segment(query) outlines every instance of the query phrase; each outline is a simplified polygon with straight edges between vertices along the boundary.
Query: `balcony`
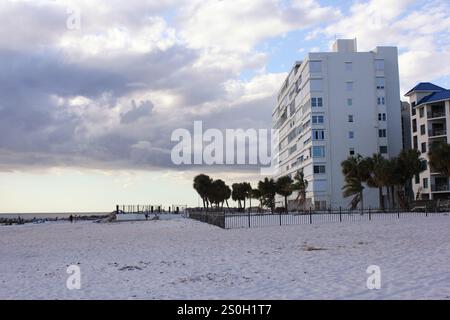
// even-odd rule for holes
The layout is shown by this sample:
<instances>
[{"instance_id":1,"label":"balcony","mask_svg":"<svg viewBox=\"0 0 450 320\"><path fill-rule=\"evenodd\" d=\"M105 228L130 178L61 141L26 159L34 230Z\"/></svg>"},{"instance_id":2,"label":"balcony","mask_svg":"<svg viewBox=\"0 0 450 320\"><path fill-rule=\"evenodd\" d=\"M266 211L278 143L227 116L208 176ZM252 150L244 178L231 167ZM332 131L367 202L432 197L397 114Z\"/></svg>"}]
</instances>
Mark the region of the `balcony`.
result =
<instances>
[{"instance_id":1,"label":"balcony","mask_svg":"<svg viewBox=\"0 0 450 320\"><path fill-rule=\"evenodd\" d=\"M427 118L430 119L437 118L441 118L446 116L445 107L445 103L435 103L437 104L433 104L427 107Z\"/></svg>"},{"instance_id":2,"label":"balcony","mask_svg":"<svg viewBox=\"0 0 450 320\"><path fill-rule=\"evenodd\" d=\"M431 137L436 137L445 136L447 133L446 129L432 129L428 131L428 136Z\"/></svg>"},{"instance_id":3,"label":"balcony","mask_svg":"<svg viewBox=\"0 0 450 320\"><path fill-rule=\"evenodd\" d=\"M427 112L427 118L429 119L445 117L445 111L438 111L434 112Z\"/></svg>"},{"instance_id":4,"label":"balcony","mask_svg":"<svg viewBox=\"0 0 450 320\"><path fill-rule=\"evenodd\" d=\"M436 185L431 185L431 191L434 192L446 192L450 191L450 188L448 184L434 184Z\"/></svg>"},{"instance_id":5,"label":"balcony","mask_svg":"<svg viewBox=\"0 0 450 320\"><path fill-rule=\"evenodd\" d=\"M449 178L440 176L436 176L431 178L431 191L434 192L446 192L450 191L450 189Z\"/></svg>"}]
</instances>

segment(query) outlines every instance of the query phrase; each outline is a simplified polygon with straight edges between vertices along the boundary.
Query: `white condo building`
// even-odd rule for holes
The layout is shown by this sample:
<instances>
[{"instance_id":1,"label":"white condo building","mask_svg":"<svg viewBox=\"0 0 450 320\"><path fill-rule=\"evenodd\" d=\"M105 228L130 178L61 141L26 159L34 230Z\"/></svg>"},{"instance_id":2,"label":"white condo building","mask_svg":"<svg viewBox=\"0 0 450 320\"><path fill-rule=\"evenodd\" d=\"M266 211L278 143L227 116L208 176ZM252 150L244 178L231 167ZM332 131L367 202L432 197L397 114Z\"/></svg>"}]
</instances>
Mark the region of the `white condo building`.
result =
<instances>
[{"instance_id":1,"label":"white condo building","mask_svg":"<svg viewBox=\"0 0 450 320\"><path fill-rule=\"evenodd\" d=\"M277 102L272 115L273 127L279 130L279 153L278 157L279 169L274 178L289 175L293 178L298 170L302 170L309 183L307 191L307 205L320 210L330 207L347 206L352 198L344 199L342 193L344 180L340 163L351 155L371 156L375 153L381 153L387 157L396 156L402 148L402 135L398 59L397 47L378 47L368 52L357 52L356 39L342 39L336 41L331 52L319 52L309 53L304 61L296 62L279 91ZM378 191L367 187L364 193L365 206L378 206ZM295 207L296 193L289 198L289 208ZM277 204L283 205L282 199L277 197Z\"/></svg>"},{"instance_id":2,"label":"white condo building","mask_svg":"<svg viewBox=\"0 0 450 320\"><path fill-rule=\"evenodd\" d=\"M422 82L417 85L405 95L409 97L411 108L411 123L412 147L422 153L421 157L428 160L428 151L433 142L442 141L450 144L450 133L448 129L450 126L450 91L428 82ZM448 177L442 174L432 171L428 164L426 170L416 177L413 182L413 189L416 196L420 199L427 200L446 199L450 199L450 182Z\"/></svg>"}]
</instances>

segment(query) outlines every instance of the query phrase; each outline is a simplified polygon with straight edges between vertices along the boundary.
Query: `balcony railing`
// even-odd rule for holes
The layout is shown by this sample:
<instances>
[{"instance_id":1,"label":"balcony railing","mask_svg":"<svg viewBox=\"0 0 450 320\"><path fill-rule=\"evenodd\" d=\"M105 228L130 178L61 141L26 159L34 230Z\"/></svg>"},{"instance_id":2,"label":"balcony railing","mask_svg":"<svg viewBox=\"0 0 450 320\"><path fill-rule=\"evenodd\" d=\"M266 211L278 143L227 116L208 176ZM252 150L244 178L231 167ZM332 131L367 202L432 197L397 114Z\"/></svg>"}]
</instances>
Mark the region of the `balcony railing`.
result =
<instances>
[{"instance_id":1,"label":"balcony railing","mask_svg":"<svg viewBox=\"0 0 450 320\"><path fill-rule=\"evenodd\" d=\"M447 134L447 133L446 129L433 129L428 131L428 135L429 137L442 136Z\"/></svg>"},{"instance_id":2,"label":"balcony railing","mask_svg":"<svg viewBox=\"0 0 450 320\"><path fill-rule=\"evenodd\" d=\"M427 118L429 119L434 118L445 117L445 111L438 111L436 112L427 112Z\"/></svg>"},{"instance_id":3,"label":"balcony railing","mask_svg":"<svg viewBox=\"0 0 450 320\"><path fill-rule=\"evenodd\" d=\"M435 185L431 185L431 190L432 192L449 191L450 189L449 185L447 184L439 184Z\"/></svg>"}]
</instances>

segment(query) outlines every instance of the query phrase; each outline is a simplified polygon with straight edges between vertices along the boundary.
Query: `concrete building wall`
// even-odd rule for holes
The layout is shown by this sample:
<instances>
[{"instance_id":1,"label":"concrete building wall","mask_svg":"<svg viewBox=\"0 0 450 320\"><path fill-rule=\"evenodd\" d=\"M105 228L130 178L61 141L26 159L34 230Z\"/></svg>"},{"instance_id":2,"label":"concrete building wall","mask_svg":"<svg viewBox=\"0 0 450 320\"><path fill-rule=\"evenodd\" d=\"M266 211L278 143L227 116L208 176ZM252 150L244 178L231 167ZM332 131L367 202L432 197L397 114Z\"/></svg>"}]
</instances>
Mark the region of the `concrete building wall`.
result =
<instances>
[{"instance_id":1,"label":"concrete building wall","mask_svg":"<svg viewBox=\"0 0 450 320\"><path fill-rule=\"evenodd\" d=\"M330 207L347 206L351 199L343 199L342 194L344 179L341 170L341 162L349 156L351 148L355 155L369 156L380 151L380 146L388 147L386 156L396 156L402 147L399 83L397 55L397 49L390 47L378 47L370 52L356 52L356 40L340 40L334 47L338 52L309 53L305 61L296 63L280 91L278 104L273 115L275 125L283 114L287 114L286 120L280 128L280 172L274 178L289 174L293 177L298 170L303 170L309 183L307 196L313 204ZM378 206L378 190L365 188L365 206ZM325 147L325 157L314 157L315 147ZM324 140L314 140L317 135L315 130L324 130ZM314 173L314 166L325 166L325 173ZM303 127L298 135L292 134L292 130L298 126ZM323 117L323 123L313 123L318 116ZM379 129L386 130L385 136L379 137ZM296 139L286 139L291 134ZM385 114L379 121L379 114ZM384 78L381 82L376 78ZM317 105L320 98L321 106Z\"/></svg>"}]
</instances>

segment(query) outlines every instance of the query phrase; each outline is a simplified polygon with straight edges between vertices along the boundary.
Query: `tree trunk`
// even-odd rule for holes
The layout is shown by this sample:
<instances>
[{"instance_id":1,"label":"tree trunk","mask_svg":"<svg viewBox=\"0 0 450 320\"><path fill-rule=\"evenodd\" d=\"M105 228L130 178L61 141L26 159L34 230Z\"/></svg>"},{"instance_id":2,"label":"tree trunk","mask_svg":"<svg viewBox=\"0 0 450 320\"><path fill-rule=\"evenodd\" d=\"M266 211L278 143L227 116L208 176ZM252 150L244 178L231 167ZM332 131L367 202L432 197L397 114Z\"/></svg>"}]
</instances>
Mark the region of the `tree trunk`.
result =
<instances>
[{"instance_id":1,"label":"tree trunk","mask_svg":"<svg viewBox=\"0 0 450 320\"><path fill-rule=\"evenodd\" d=\"M394 210L396 205L395 196L395 186L391 186L391 195L392 203L392 207Z\"/></svg>"},{"instance_id":2,"label":"tree trunk","mask_svg":"<svg viewBox=\"0 0 450 320\"><path fill-rule=\"evenodd\" d=\"M288 203L287 196L285 196L285 212L288 213Z\"/></svg>"},{"instance_id":3,"label":"tree trunk","mask_svg":"<svg viewBox=\"0 0 450 320\"><path fill-rule=\"evenodd\" d=\"M362 213L364 209L364 202L363 195L363 191L361 191L360 194L360 198Z\"/></svg>"},{"instance_id":4,"label":"tree trunk","mask_svg":"<svg viewBox=\"0 0 450 320\"><path fill-rule=\"evenodd\" d=\"M389 186L386 186L387 194L387 199L388 209L391 209L392 208L390 196L390 191Z\"/></svg>"},{"instance_id":5,"label":"tree trunk","mask_svg":"<svg viewBox=\"0 0 450 320\"><path fill-rule=\"evenodd\" d=\"M384 205L383 192L382 187L379 187L379 199L380 209L384 211Z\"/></svg>"}]
</instances>

